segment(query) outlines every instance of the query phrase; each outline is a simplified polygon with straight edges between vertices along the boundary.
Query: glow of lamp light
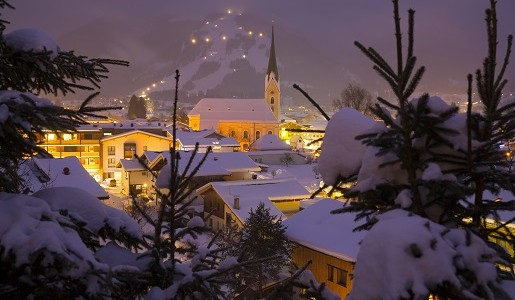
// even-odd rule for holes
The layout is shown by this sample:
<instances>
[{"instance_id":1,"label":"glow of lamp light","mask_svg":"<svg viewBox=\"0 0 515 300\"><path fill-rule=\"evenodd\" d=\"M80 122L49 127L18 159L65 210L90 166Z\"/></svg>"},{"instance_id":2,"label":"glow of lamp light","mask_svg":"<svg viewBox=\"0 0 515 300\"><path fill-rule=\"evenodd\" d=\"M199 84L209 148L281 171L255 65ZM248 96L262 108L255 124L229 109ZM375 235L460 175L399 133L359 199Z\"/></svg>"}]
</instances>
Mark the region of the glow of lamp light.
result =
<instances>
[{"instance_id":1,"label":"glow of lamp light","mask_svg":"<svg viewBox=\"0 0 515 300\"><path fill-rule=\"evenodd\" d=\"M211 40L209 38L205 38L205 41L208 42Z\"/></svg>"},{"instance_id":2,"label":"glow of lamp light","mask_svg":"<svg viewBox=\"0 0 515 300\"><path fill-rule=\"evenodd\" d=\"M151 88L147 88L147 91L151 90L149 89Z\"/></svg>"},{"instance_id":3,"label":"glow of lamp light","mask_svg":"<svg viewBox=\"0 0 515 300\"><path fill-rule=\"evenodd\" d=\"M152 87L156 87L156 84L154 83L153 82Z\"/></svg>"},{"instance_id":4,"label":"glow of lamp light","mask_svg":"<svg viewBox=\"0 0 515 300\"><path fill-rule=\"evenodd\" d=\"M259 36L262 37L263 35L263 33L259 33Z\"/></svg>"},{"instance_id":5,"label":"glow of lamp light","mask_svg":"<svg viewBox=\"0 0 515 300\"><path fill-rule=\"evenodd\" d=\"M196 39L192 38L194 39L191 39L191 41L194 45L196 43Z\"/></svg>"},{"instance_id":6,"label":"glow of lamp light","mask_svg":"<svg viewBox=\"0 0 515 300\"><path fill-rule=\"evenodd\" d=\"M163 79L162 81L161 79L160 83L164 83Z\"/></svg>"},{"instance_id":7,"label":"glow of lamp light","mask_svg":"<svg viewBox=\"0 0 515 300\"><path fill-rule=\"evenodd\" d=\"M226 40L226 36L223 36L222 39L225 40Z\"/></svg>"},{"instance_id":8,"label":"glow of lamp light","mask_svg":"<svg viewBox=\"0 0 515 300\"><path fill-rule=\"evenodd\" d=\"M252 31L249 31L248 34L251 35L252 35Z\"/></svg>"},{"instance_id":9,"label":"glow of lamp light","mask_svg":"<svg viewBox=\"0 0 515 300\"><path fill-rule=\"evenodd\" d=\"M246 55L244 54L241 56L244 58L246 58Z\"/></svg>"},{"instance_id":10,"label":"glow of lamp light","mask_svg":"<svg viewBox=\"0 0 515 300\"><path fill-rule=\"evenodd\" d=\"M227 13L230 14L231 14L231 10L228 10Z\"/></svg>"}]
</instances>

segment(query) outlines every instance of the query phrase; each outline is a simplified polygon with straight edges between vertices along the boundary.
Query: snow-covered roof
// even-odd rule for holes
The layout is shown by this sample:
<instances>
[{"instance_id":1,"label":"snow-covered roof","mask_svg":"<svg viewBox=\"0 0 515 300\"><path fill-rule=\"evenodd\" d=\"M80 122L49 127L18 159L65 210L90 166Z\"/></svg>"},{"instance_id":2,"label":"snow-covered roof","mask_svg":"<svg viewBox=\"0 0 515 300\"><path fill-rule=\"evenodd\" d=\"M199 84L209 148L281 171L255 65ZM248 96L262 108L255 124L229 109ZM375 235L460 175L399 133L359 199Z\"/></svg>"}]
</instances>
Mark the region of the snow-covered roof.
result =
<instances>
[{"instance_id":1,"label":"snow-covered roof","mask_svg":"<svg viewBox=\"0 0 515 300\"><path fill-rule=\"evenodd\" d=\"M223 98L202 98L190 112L188 116L200 115L200 129L217 129L219 121L251 122L272 123L277 123L277 120L267 103L264 99L251 99Z\"/></svg>"},{"instance_id":2,"label":"snow-covered roof","mask_svg":"<svg viewBox=\"0 0 515 300\"><path fill-rule=\"evenodd\" d=\"M257 156L270 155L278 155L289 154L293 153L297 154L299 153L294 152L290 149L286 150L277 150L259 151L250 151L246 152L248 156L253 157Z\"/></svg>"},{"instance_id":3,"label":"snow-covered roof","mask_svg":"<svg viewBox=\"0 0 515 300\"><path fill-rule=\"evenodd\" d=\"M168 137L151 133L145 131L139 130L135 130L128 131L123 133L110 136L103 137L102 140L103 141L111 140L126 136L137 134L142 134L158 138L167 140L172 141L172 139Z\"/></svg>"},{"instance_id":4,"label":"snow-covered roof","mask_svg":"<svg viewBox=\"0 0 515 300\"><path fill-rule=\"evenodd\" d=\"M117 167L121 167L120 166L125 170L123 171L142 171L147 169L140 163L138 159L120 159L120 160Z\"/></svg>"},{"instance_id":5,"label":"snow-covered roof","mask_svg":"<svg viewBox=\"0 0 515 300\"><path fill-rule=\"evenodd\" d=\"M196 190L200 194L209 189L215 190L220 197L227 203L242 222L247 219L251 209L255 209L259 203L264 203L265 207L269 208L272 215L276 215L286 219L280 210L271 202L274 201L296 199L304 199L310 197L310 193L295 179L273 179L271 180L239 180L233 181L211 182ZM234 209L234 197L239 197L240 209Z\"/></svg>"},{"instance_id":6,"label":"snow-covered roof","mask_svg":"<svg viewBox=\"0 0 515 300\"><path fill-rule=\"evenodd\" d=\"M115 122L99 123L91 122L90 124L86 124L82 125L77 128L79 131L84 130L110 129L136 129L134 130L141 129L160 129L164 131L168 130L168 123L162 122L148 122L145 120L137 121L139 120L131 120L133 121Z\"/></svg>"},{"instance_id":7,"label":"snow-covered roof","mask_svg":"<svg viewBox=\"0 0 515 300\"><path fill-rule=\"evenodd\" d=\"M234 147L239 147L240 145L235 138L199 138L201 139L193 138L182 138L184 139L179 139L180 142L183 146L188 147L194 147L196 143L199 143L200 148L201 147L215 146Z\"/></svg>"},{"instance_id":8,"label":"snow-covered roof","mask_svg":"<svg viewBox=\"0 0 515 300\"><path fill-rule=\"evenodd\" d=\"M244 152L219 152L215 153L209 153L207 158L195 176L222 176L237 172L256 172L261 170L259 166ZM162 152L163 157L167 159L168 164L162 169L157 178L156 185L161 188L167 187L170 176L170 152ZM194 151L178 151L180 156L179 167L179 172L183 172L193 152ZM189 173L200 162L204 155L204 153L197 153L194 158L192 165L189 170Z\"/></svg>"},{"instance_id":9,"label":"snow-covered roof","mask_svg":"<svg viewBox=\"0 0 515 300\"><path fill-rule=\"evenodd\" d=\"M354 223L355 214L350 213L338 214L332 214L329 212L343 207L343 203L339 201L330 199L325 199L319 201L295 214L283 222L286 227L286 236L291 240L310 248L347 261L355 262L360 248L359 243L367 233L362 231L356 232L352 231L358 224Z\"/></svg>"},{"instance_id":10,"label":"snow-covered roof","mask_svg":"<svg viewBox=\"0 0 515 300\"><path fill-rule=\"evenodd\" d=\"M39 158L32 158L26 161L20 168L20 172L29 188L33 193L39 190L50 187L75 187L86 191L100 199L105 199L110 198L106 192L84 168L77 157L72 156L63 158L51 158L47 159ZM65 174L64 168L68 168L68 174Z\"/></svg>"},{"instance_id":11,"label":"snow-covered roof","mask_svg":"<svg viewBox=\"0 0 515 300\"><path fill-rule=\"evenodd\" d=\"M182 130L177 130L176 133L177 139L199 139L211 137L226 137L218 133L214 130L205 129L205 130L196 131ZM167 129L171 136L173 133L171 129Z\"/></svg>"},{"instance_id":12,"label":"snow-covered roof","mask_svg":"<svg viewBox=\"0 0 515 300\"><path fill-rule=\"evenodd\" d=\"M274 150L291 150L291 146L282 140L276 135L272 134L266 134L261 137L255 141L250 145L250 149L253 150L259 151Z\"/></svg>"}]
</instances>

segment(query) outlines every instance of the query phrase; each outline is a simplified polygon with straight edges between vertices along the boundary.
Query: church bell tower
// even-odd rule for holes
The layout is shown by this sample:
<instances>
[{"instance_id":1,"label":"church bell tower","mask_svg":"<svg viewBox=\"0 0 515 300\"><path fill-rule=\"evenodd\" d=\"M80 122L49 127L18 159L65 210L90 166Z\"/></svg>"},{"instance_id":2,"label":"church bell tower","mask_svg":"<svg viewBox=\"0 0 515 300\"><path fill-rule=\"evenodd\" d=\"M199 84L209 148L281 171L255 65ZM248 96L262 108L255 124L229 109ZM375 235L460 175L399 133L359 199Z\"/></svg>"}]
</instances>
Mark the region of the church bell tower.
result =
<instances>
[{"instance_id":1,"label":"church bell tower","mask_svg":"<svg viewBox=\"0 0 515 300\"><path fill-rule=\"evenodd\" d=\"M280 85L279 76L276 59L275 49L274 34L274 29L272 25L271 45L270 50L268 68L265 77L265 99L275 116L278 121L280 121Z\"/></svg>"}]
</instances>

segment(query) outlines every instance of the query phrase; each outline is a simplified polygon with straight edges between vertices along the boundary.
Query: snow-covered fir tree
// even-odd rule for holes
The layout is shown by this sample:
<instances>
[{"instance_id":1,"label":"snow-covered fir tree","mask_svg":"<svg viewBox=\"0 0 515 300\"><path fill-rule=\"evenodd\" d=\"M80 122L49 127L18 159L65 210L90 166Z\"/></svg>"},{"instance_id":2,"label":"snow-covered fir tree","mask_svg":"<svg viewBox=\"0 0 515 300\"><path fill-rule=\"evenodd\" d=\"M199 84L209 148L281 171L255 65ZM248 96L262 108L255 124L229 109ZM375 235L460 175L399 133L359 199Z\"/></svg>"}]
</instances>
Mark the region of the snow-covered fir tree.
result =
<instances>
[{"instance_id":1,"label":"snow-covered fir tree","mask_svg":"<svg viewBox=\"0 0 515 300\"><path fill-rule=\"evenodd\" d=\"M458 113L458 108L447 104L441 98L424 95L416 99L411 98L425 71L424 67L416 68L416 57L414 53L414 10L409 10L408 21L407 47L403 48L398 0L393 0L394 10L396 53L397 60L394 65L389 65L380 53L357 42L357 46L374 64L374 69L389 85L396 98L394 102L380 97L372 112L383 121L378 123L350 109L343 109L333 116L327 127L319 163L319 170L325 182L342 191L351 199L346 207L336 212L359 211L360 229L370 230L362 243L356 266L350 299L424 299L432 295L442 299L511 299L504 289L505 279L513 279L513 234L508 227L513 221L515 176L497 144L515 137L515 103L501 103L502 88L507 84L503 76L508 64L513 38L508 36L507 50L497 69L497 32L496 1L490 1L491 6L486 12L488 55L481 70L476 71L476 88L484 108L482 113L471 112L472 90L472 76L469 74L469 107L467 113ZM494 239L501 240L507 247L492 243ZM355 183L347 189L341 183ZM497 200L499 193L504 195L502 201ZM337 155L342 159L335 162Z\"/></svg>"}]
</instances>

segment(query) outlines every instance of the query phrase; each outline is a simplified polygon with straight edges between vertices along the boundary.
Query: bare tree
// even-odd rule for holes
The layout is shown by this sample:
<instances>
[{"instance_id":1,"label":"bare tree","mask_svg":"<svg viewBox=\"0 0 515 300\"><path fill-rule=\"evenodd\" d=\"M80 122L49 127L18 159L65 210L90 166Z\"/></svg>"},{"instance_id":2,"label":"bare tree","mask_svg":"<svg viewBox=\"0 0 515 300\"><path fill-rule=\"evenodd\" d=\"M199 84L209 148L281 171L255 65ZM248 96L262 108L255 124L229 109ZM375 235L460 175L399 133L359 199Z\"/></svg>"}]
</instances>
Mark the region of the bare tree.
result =
<instances>
[{"instance_id":1,"label":"bare tree","mask_svg":"<svg viewBox=\"0 0 515 300\"><path fill-rule=\"evenodd\" d=\"M344 107L348 107L353 108L367 115L371 115L369 107L374 104L374 100L371 94L365 89L358 84L354 83L349 83L345 89L341 93L340 98L334 99L332 103L333 109L337 111Z\"/></svg>"}]
</instances>

